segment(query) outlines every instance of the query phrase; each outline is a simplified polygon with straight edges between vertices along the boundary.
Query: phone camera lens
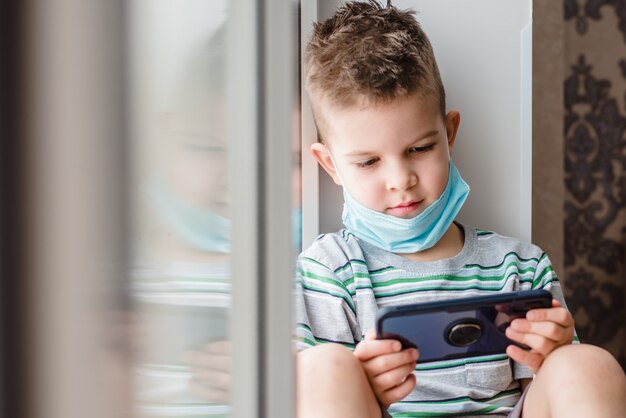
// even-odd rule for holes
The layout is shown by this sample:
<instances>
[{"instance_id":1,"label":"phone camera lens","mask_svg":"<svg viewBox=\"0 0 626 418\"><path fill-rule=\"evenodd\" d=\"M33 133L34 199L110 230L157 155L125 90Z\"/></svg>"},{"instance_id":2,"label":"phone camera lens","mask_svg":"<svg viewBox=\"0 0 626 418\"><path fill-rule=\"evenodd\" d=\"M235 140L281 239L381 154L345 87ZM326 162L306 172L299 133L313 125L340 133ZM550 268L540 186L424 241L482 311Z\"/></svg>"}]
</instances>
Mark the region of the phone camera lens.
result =
<instances>
[{"instance_id":1,"label":"phone camera lens","mask_svg":"<svg viewBox=\"0 0 626 418\"><path fill-rule=\"evenodd\" d=\"M482 326L475 322L460 322L462 323L452 324L449 328L447 334L447 342L454 346L461 347L469 346L479 340L483 332Z\"/></svg>"}]
</instances>

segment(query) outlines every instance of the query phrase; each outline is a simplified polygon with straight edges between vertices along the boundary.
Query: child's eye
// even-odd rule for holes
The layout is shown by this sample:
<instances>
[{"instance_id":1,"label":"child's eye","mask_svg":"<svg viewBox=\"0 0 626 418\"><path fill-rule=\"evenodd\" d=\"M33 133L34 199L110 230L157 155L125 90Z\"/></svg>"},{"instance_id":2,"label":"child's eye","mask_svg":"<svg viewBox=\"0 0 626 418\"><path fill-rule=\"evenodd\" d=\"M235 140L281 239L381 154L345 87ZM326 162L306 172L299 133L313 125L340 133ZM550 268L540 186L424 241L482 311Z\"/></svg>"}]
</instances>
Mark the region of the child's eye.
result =
<instances>
[{"instance_id":1,"label":"child's eye","mask_svg":"<svg viewBox=\"0 0 626 418\"><path fill-rule=\"evenodd\" d=\"M357 162L355 163L358 167L363 168L369 167L375 164L378 160L377 158L373 158L363 161Z\"/></svg>"},{"instance_id":2,"label":"child's eye","mask_svg":"<svg viewBox=\"0 0 626 418\"><path fill-rule=\"evenodd\" d=\"M413 147L409 149L409 153L423 153L431 150L434 148L435 144L429 144L429 145L418 147Z\"/></svg>"}]
</instances>

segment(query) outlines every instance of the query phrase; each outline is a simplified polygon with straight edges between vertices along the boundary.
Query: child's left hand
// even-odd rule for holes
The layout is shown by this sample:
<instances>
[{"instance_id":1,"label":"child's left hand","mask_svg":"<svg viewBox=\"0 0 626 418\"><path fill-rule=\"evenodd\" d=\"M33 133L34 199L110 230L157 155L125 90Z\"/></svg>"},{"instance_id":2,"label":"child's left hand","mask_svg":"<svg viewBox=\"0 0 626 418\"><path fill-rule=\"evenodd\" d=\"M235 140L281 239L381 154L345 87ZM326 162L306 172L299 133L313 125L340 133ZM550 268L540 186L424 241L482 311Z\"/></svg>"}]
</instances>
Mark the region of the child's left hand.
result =
<instances>
[{"instance_id":1,"label":"child's left hand","mask_svg":"<svg viewBox=\"0 0 626 418\"><path fill-rule=\"evenodd\" d=\"M506 330L506 336L510 339L530 347L529 351L513 345L507 348L507 354L514 360L529 367L534 373L538 371L545 358L553 351L560 346L571 344L574 333L574 321L572 315L554 299L552 308L540 309L535 309L528 312L525 318L514 319L511 324Z\"/></svg>"}]
</instances>

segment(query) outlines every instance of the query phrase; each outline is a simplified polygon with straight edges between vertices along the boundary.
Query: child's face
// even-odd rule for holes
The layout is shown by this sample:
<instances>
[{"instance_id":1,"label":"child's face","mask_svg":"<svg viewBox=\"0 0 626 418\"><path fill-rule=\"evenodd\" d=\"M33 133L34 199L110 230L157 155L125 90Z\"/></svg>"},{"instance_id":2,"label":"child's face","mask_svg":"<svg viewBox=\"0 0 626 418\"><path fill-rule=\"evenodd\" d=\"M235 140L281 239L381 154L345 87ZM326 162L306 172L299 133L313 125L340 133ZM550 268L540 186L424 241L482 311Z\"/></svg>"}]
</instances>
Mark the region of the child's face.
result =
<instances>
[{"instance_id":1,"label":"child's face","mask_svg":"<svg viewBox=\"0 0 626 418\"><path fill-rule=\"evenodd\" d=\"M165 174L168 185L178 201L224 217L230 217L230 196L227 185L227 155L228 149L226 137L226 130L223 122L226 117L224 110L224 101L212 101L208 103L200 103L192 110L185 109L172 116L167 130L165 140L167 145L165 159Z\"/></svg>"},{"instance_id":2,"label":"child's face","mask_svg":"<svg viewBox=\"0 0 626 418\"><path fill-rule=\"evenodd\" d=\"M312 154L338 185L343 185L352 197L366 207L396 217L411 218L420 213L439 198L446 186L449 172L449 157L460 121L459 113L451 110L444 119L439 111L437 100L429 97L425 98L413 96L396 99L390 103L365 107L355 106L343 109L323 109L326 125L326 146L320 143L313 144L311 148Z\"/></svg>"}]
</instances>

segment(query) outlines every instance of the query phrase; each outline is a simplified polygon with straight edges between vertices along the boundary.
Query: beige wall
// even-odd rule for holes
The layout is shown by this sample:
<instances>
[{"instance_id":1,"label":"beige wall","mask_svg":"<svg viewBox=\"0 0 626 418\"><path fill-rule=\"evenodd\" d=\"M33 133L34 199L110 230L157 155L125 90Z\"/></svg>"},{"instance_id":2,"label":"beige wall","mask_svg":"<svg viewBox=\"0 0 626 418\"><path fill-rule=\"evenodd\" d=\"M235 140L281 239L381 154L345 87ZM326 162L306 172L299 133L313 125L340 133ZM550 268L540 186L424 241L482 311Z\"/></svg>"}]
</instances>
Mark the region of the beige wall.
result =
<instances>
[{"instance_id":1,"label":"beige wall","mask_svg":"<svg viewBox=\"0 0 626 418\"><path fill-rule=\"evenodd\" d=\"M535 0L533 6L533 147L532 241L549 254L558 275L563 279L564 242L563 231L564 203L563 156L563 81L564 67L563 44L563 5L561 1L547 0Z\"/></svg>"},{"instance_id":2,"label":"beige wall","mask_svg":"<svg viewBox=\"0 0 626 418\"><path fill-rule=\"evenodd\" d=\"M549 0L534 0L533 165L533 240L550 255L563 286L568 305L575 318L577 331L581 341L604 347L617 357L626 370L626 100L626 27L620 27L623 21L623 2L605 3L571 0L565 2Z\"/></svg>"}]
</instances>

